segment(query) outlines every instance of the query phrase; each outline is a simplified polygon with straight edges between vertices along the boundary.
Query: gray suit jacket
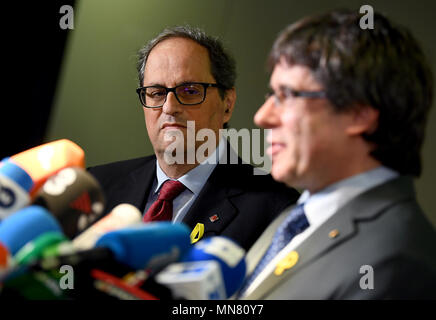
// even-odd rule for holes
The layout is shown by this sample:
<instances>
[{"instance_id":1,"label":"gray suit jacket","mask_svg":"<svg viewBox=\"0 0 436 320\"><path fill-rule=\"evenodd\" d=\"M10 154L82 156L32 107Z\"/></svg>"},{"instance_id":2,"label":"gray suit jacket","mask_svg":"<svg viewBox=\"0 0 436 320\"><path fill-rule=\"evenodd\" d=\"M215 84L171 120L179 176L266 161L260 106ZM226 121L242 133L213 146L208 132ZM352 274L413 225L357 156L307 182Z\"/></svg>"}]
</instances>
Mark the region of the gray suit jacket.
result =
<instances>
[{"instance_id":1,"label":"gray suit jacket","mask_svg":"<svg viewBox=\"0 0 436 320\"><path fill-rule=\"evenodd\" d=\"M395 299L436 298L436 233L433 227L425 217L416 200L412 179L408 177L399 177L365 192L349 202L295 249L299 256L297 263L278 276L271 272L263 282L241 299ZM264 232L247 254L248 271L251 272L270 244L274 232L290 210L285 210ZM373 289L368 288L370 274L373 274ZM361 269L362 266L371 266L373 273L368 269Z\"/></svg>"}]
</instances>

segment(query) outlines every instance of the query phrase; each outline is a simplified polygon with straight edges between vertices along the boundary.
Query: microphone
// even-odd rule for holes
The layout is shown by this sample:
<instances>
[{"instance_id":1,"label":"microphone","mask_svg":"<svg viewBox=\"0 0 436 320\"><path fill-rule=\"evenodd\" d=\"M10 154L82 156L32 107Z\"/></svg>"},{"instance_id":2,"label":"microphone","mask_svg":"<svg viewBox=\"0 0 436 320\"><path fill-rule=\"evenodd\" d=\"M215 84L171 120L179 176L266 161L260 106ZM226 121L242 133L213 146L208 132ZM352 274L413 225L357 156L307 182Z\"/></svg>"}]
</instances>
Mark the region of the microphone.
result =
<instances>
[{"instance_id":1,"label":"microphone","mask_svg":"<svg viewBox=\"0 0 436 320\"><path fill-rule=\"evenodd\" d=\"M104 234L96 243L95 248L86 250L82 250L66 255L46 257L30 265L32 269L48 270L58 268L63 265L69 265L73 266L85 263L89 265L104 260L114 260L135 270L144 269L148 269L150 273L180 259L183 254L188 251L190 244L189 230L185 224L173 224L169 222L152 222L152 223L136 225L135 226L114 231Z\"/></svg>"},{"instance_id":2,"label":"microphone","mask_svg":"<svg viewBox=\"0 0 436 320\"><path fill-rule=\"evenodd\" d=\"M9 253L13 256L28 242L34 239L44 233L52 231L62 232L61 227L51 213L41 206L31 205L20 210L14 214L4 219L0 225L0 242L8 249Z\"/></svg>"},{"instance_id":3,"label":"microphone","mask_svg":"<svg viewBox=\"0 0 436 320\"><path fill-rule=\"evenodd\" d=\"M69 296L69 290L62 290L59 285L63 274L56 272L38 272L32 273L24 272L18 273L12 278L8 279L3 283L3 287L0 293L0 299L21 300L71 300Z\"/></svg>"},{"instance_id":4,"label":"microphone","mask_svg":"<svg viewBox=\"0 0 436 320\"><path fill-rule=\"evenodd\" d=\"M63 243L68 240L62 232L56 231L50 231L52 232L47 232L40 235L26 244L15 254L14 258L16 263L20 265L24 265L28 264L33 261L37 260L43 256L45 251L52 248L56 246L60 243Z\"/></svg>"},{"instance_id":5,"label":"microphone","mask_svg":"<svg viewBox=\"0 0 436 320\"><path fill-rule=\"evenodd\" d=\"M67 167L76 166L85 168L84 152L78 145L71 141L66 139L61 139L32 148L17 154L10 157L11 161L19 166L24 170L29 173L34 183L34 185L30 192L31 198L50 176L62 169Z\"/></svg>"},{"instance_id":6,"label":"microphone","mask_svg":"<svg viewBox=\"0 0 436 320\"><path fill-rule=\"evenodd\" d=\"M178 261L182 256L190 247L190 231L186 225L181 223L174 223L164 221L162 222L153 222L145 224L139 224L135 226L110 232L103 235L96 243L96 248L108 248L114 255L117 260L126 264L135 269L148 269L152 272L158 270L172 262Z\"/></svg>"},{"instance_id":7,"label":"microphone","mask_svg":"<svg viewBox=\"0 0 436 320\"><path fill-rule=\"evenodd\" d=\"M87 228L100 217L103 212L105 204L104 196L101 188L98 182L92 175L81 168L77 167L69 167L59 171L59 172L49 178L39 190L33 202L34 204L42 206L46 208L54 215L61 225L65 235L71 239Z\"/></svg>"},{"instance_id":8,"label":"microphone","mask_svg":"<svg viewBox=\"0 0 436 320\"><path fill-rule=\"evenodd\" d=\"M67 237L60 233L54 232L45 233L27 244L14 256L18 264L26 264L39 258L53 257L72 254L81 251L93 248L98 239L105 233L111 231L123 228L141 221L141 213L137 208L129 204L120 204L111 211L110 213L86 230L72 241L68 241Z\"/></svg>"},{"instance_id":9,"label":"microphone","mask_svg":"<svg viewBox=\"0 0 436 320\"><path fill-rule=\"evenodd\" d=\"M29 192L34 183L28 173L17 165L5 159L0 164L0 221L29 204L30 200Z\"/></svg>"},{"instance_id":10,"label":"microphone","mask_svg":"<svg viewBox=\"0 0 436 320\"><path fill-rule=\"evenodd\" d=\"M165 292L166 288L159 287L157 291L158 295L154 293L149 292L137 286L129 284L127 281L110 273L98 269L94 269L89 273L94 281L94 288L107 296L117 298L121 300L159 300L159 297L163 296L163 297L167 298L169 293Z\"/></svg>"},{"instance_id":11,"label":"microphone","mask_svg":"<svg viewBox=\"0 0 436 320\"><path fill-rule=\"evenodd\" d=\"M45 285L60 277L58 270L49 270L45 273L40 270L33 272L29 266L42 258L49 257L54 255L69 254L75 251L67 237L58 230L45 232L39 235L25 244L14 256L7 269L1 270L5 272L0 272L0 284L3 280L8 289L8 294L12 293L10 289L15 287L14 292L19 295L26 291L52 291ZM38 298L37 293L32 294L28 297ZM60 291L58 289L54 291Z\"/></svg>"},{"instance_id":12,"label":"microphone","mask_svg":"<svg viewBox=\"0 0 436 320\"><path fill-rule=\"evenodd\" d=\"M101 296L101 298L112 295L99 290L104 286L108 286L109 282L116 286L109 291L120 291L128 288L121 283L117 284L112 283L113 279L118 278L123 274L130 273L134 270L146 269L146 281L140 287L136 285L134 288L126 283L133 291L130 293L148 292L156 298L172 296L168 289L158 284L154 284L150 275L153 271L166 265L171 262L178 261L181 257L190 247L189 229L184 224L173 224L169 222L154 222L135 226L106 233L97 242L95 248L76 252L67 255L44 257L37 261L30 262L25 266L27 270L24 274L17 272L6 279L9 294L24 294L19 284L23 285L42 274L58 273L62 265L70 265L74 271L74 292L67 292L68 296L76 298ZM103 270L107 274L113 276L105 282L103 278L95 278L95 270ZM98 288L93 286L95 280L99 282ZM136 298L147 298L141 295Z\"/></svg>"},{"instance_id":13,"label":"microphone","mask_svg":"<svg viewBox=\"0 0 436 320\"><path fill-rule=\"evenodd\" d=\"M8 293L13 294L23 294L19 284L23 285L42 275L57 274L63 265L70 265L74 271L74 280L75 290L66 294L76 299L79 294L90 298L98 294L99 289L93 286L94 281L89 277L93 275L93 270L103 270L107 273L115 276L136 270L146 269L147 276L170 263L178 260L190 248L190 232L187 226L183 224L173 224L169 222L152 222L114 231L105 234L96 242L96 247L92 249L74 252L70 254L58 256L47 256L35 261L31 261L22 269L24 274L19 270L9 275L5 282L8 286ZM152 282L150 277L142 286L137 288L142 291L146 290L156 297L171 296L168 289ZM100 295L108 295L101 291ZM102 279L99 279L101 285Z\"/></svg>"},{"instance_id":14,"label":"microphone","mask_svg":"<svg viewBox=\"0 0 436 320\"><path fill-rule=\"evenodd\" d=\"M172 289L173 295L187 299L225 299L231 297L242 285L246 272L245 251L233 241L228 238L220 236L216 236L201 240L192 247L182 258L180 263L170 265L156 276L156 281L161 284L165 285Z\"/></svg>"},{"instance_id":15,"label":"microphone","mask_svg":"<svg viewBox=\"0 0 436 320\"><path fill-rule=\"evenodd\" d=\"M65 237L65 240L50 244L50 245L42 250L40 257L43 258L54 257L72 254L78 251L74 246L73 246L71 241Z\"/></svg>"},{"instance_id":16,"label":"microphone","mask_svg":"<svg viewBox=\"0 0 436 320\"><path fill-rule=\"evenodd\" d=\"M216 261L210 260L208 261L201 261L177 263L170 264L162 271L156 275L156 282L171 289L172 294L175 299L200 300L223 300L227 298L219 263Z\"/></svg>"},{"instance_id":17,"label":"microphone","mask_svg":"<svg viewBox=\"0 0 436 320\"><path fill-rule=\"evenodd\" d=\"M8 249L1 243L0 244L0 280L9 270L9 269L13 267L14 263L14 262L12 258L9 253ZM0 284L0 288L1 290L1 286Z\"/></svg>"},{"instance_id":18,"label":"microphone","mask_svg":"<svg viewBox=\"0 0 436 320\"><path fill-rule=\"evenodd\" d=\"M115 207L111 212L95 223L86 230L73 239L72 243L75 248L83 250L93 248L99 238L103 236L105 233L127 227L134 224L141 222L141 213L135 206L125 203L126 204L121 204Z\"/></svg>"}]
</instances>

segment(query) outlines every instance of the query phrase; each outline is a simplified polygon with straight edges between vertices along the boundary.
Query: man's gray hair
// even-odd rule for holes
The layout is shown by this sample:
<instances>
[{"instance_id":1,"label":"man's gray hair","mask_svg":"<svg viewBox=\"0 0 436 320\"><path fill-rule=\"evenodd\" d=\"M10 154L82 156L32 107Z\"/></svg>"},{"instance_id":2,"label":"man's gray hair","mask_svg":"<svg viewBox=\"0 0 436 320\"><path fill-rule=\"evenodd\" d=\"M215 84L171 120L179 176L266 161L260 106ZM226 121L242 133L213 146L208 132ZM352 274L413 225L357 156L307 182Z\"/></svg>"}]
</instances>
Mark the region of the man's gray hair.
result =
<instances>
[{"instance_id":1,"label":"man's gray hair","mask_svg":"<svg viewBox=\"0 0 436 320\"><path fill-rule=\"evenodd\" d=\"M234 58L225 50L221 41L216 38L207 35L203 30L186 25L184 26L177 26L164 29L162 32L150 41L142 48L138 51L138 61L137 66L139 82L139 86L143 86L145 66L149 55L152 49L158 44L166 39L175 38L182 38L191 39L208 50L210 62L211 62L211 73L217 83L220 85L219 92L222 98L225 96L225 91L234 87L236 78L236 68Z\"/></svg>"}]
</instances>

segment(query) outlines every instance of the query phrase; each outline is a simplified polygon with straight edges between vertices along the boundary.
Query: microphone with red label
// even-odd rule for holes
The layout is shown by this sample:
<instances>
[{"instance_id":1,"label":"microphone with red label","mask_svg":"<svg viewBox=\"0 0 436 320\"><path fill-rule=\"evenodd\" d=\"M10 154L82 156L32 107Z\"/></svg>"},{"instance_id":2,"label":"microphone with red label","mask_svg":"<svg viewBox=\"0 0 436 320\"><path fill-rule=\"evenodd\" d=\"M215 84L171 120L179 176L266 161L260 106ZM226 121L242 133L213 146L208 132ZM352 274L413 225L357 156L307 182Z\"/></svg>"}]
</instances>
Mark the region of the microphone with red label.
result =
<instances>
[{"instance_id":1,"label":"microphone with red label","mask_svg":"<svg viewBox=\"0 0 436 320\"><path fill-rule=\"evenodd\" d=\"M36 195L33 203L45 207L54 215L61 225L65 235L69 238L72 239L87 228L102 216L105 204L105 199L101 188L97 180L90 174L83 169L78 167L68 167L51 176L40 189Z\"/></svg>"}]
</instances>

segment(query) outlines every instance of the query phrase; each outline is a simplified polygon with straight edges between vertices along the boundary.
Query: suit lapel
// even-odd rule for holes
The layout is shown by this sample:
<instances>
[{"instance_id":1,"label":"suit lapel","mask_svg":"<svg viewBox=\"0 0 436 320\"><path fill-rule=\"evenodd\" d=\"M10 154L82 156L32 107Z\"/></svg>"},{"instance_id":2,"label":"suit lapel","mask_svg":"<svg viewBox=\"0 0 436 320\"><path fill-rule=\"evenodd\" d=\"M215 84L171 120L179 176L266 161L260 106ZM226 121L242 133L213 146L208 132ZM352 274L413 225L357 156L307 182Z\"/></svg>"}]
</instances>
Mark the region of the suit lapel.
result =
<instances>
[{"instance_id":1,"label":"suit lapel","mask_svg":"<svg viewBox=\"0 0 436 320\"><path fill-rule=\"evenodd\" d=\"M269 247L272 241L272 239L277 229L290 212L294 206L294 204L285 209L265 230L261 236L254 244L249 250L246 256L247 268L247 275L251 274Z\"/></svg>"},{"instance_id":2,"label":"suit lapel","mask_svg":"<svg viewBox=\"0 0 436 320\"><path fill-rule=\"evenodd\" d=\"M192 228L199 223L204 224L204 235L220 234L223 229L234 219L238 212L238 210L231 201L231 197L243 193L242 189L235 185L235 180L239 179L238 169L240 165L232 165L218 164L205 184L200 193L182 221Z\"/></svg>"},{"instance_id":3,"label":"suit lapel","mask_svg":"<svg viewBox=\"0 0 436 320\"><path fill-rule=\"evenodd\" d=\"M264 281L248 295L243 297L245 299L260 299L270 292L273 288L282 283L287 279L309 264L314 262L320 257L326 254L335 247L355 236L357 232L355 222L359 220L368 220L373 219L384 210L388 207L394 204L414 197L413 183L411 178L407 177L400 177L372 189L360 195L348 203L322 225L308 238L294 250L298 253L299 258L295 266L283 271L281 275L278 276L274 274L274 269L268 275ZM268 247L271 242L272 234L268 242ZM267 247L262 254L266 251Z\"/></svg>"},{"instance_id":4,"label":"suit lapel","mask_svg":"<svg viewBox=\"0 0 436 320\"><path fill-rule=\"evenodd\" d=\"M156 161L155 157L151 157L144 165L140 167L133 171L125 177L124 181L121 182L115 192L117 199L123 199L123 202L129 203L135 206L142 212L144 211L145 203L149 194L151 188L155 177L156 167Z\"/></svg>"}]
</instances>

